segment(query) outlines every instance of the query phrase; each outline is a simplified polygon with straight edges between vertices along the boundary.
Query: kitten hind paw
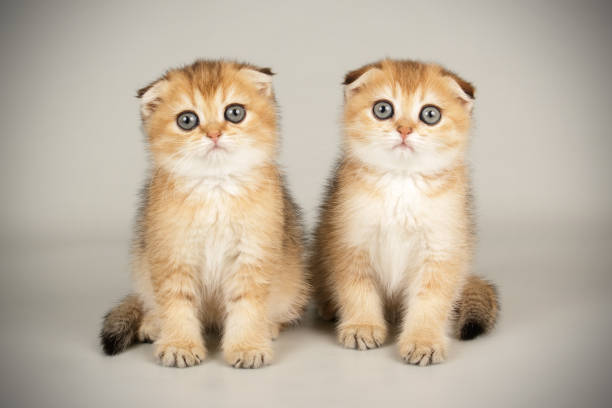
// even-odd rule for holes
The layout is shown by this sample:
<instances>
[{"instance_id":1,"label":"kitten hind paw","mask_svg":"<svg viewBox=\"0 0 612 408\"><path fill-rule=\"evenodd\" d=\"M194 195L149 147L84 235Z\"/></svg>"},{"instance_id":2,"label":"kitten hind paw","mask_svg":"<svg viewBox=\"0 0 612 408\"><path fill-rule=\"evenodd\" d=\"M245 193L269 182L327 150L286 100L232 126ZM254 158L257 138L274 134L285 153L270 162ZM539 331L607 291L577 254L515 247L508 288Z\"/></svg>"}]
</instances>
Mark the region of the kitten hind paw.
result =
<instances>
[{"instance_id":1,"label":"kitten hind paw","mask_svg":"<svg viewBox=\"0 0 612 408\"><path fill-rule=\"evenodd\" d=\"M153 323L145 320L141 325L137 333L137 337L139 342L146 343L152 343L156 341L159 337L159 327Z\"/></svg>"}]
</instances>

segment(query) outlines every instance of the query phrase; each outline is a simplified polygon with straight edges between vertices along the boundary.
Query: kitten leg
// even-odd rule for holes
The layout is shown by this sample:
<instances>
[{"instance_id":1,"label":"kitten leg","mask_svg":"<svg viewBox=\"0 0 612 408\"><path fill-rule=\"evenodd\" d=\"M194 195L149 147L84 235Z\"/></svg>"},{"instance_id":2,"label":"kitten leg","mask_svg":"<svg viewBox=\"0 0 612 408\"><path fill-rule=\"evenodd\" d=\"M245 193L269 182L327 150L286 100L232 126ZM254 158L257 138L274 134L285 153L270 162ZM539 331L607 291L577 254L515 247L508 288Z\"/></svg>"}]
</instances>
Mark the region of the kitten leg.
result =
<instances>
[{"instance_id":1,"label":"kitten leg","mask_svg":"<svg viewBox=\"0 0 612 408\"><path fill-rule=\"evenodd\" d=\"M317 247L321 246L316 244L316 248L313 252L309 261L312 279L313 293L314 300L316 305L318 314L323 320L330 321L336 320L338 316L338 307L334 303L334 297L331 288L329 270L323 259L322 250Z\"/></svg>"},{"instance_id":2,"label":"kitten leg","mask_svg":"<svg viewBox=\"0 0 612 408\"><path fill-rule=\"evenodd\" d=\"M138 331L137 335L140 342L149 343L156 341L159 337L159 319L153 311L147 311L144 316L141 324Z\"/></svg>"},{"instance_id":3,"label":"kitten leg","mask_svg":"<svg viewBox=\"0 0 612 408\"><path fill-rule=\"evenodd\" d=\"M359 254L354 256L347 257L344 267L337 268L333 276L333 285L336 292L337 302L339 306L339 323L337 331L338 340L344 347L362 350L380 347L386 339L387 329L384 314L383 303L376 284L370 272L370 266L365 254Z\"/></svg>"},{"instance_id":4,"label":"kitten leg","mask_svg":"<svg viewBox=\"0 0 612 408\"><path fill-rule=\"evenodd\" d=\"M282 273L278 278L273 280L270 285L269 308L268 315L272 326L271 329L273 339L277 338L280 330L293 324L299 321L305 311L311 291L301 259L297 254L293 258L285 254L283 261Z\"/></svg>"},{"instance_id":5,"label":"kitten leg","mask_svg":"<svg viewBox=\"0 0 612 408\"><path fill-rule=\"evenodd\" d=\"M270 323L268 315L269 284L261 282L267 279L262 279L263 273L261 268L245 265L239 269L230 285L232 289L228 295L227 314L225 321L222 345L225 360L235 368L258 368L270 363L272 356Z\"/></svg>"},{"instance_id":6,"label":"kitten leg","mask_svg":"<svg viewBox=\"0 0 612 408\"><path fill-rule=\"evenodd\" d=\"M160 326L159 338L155 342L155 354L159 362L164 366L185 367L193 366L202 362L206 355L206 351L201 331L201 325L198 315L200 300L198 287L192 269L186 266L177 266L168 275L163 277L156 291L156 301L158 305L158 311Z\"/></svg>"},{"instance_id":7,"label":"kitten leg","mask_svg":"<svg viewBox=\"0 0 612 408\"><path fill-rule=\"evenodd\" d=\"M270 335L272 340L276 340L278 337L280 333L281 328L281 324L279 323L270 323Z\"/></svg>"},{"instance_id":8,"label":"kitten leg","mask_svg":"<svg viewBox=\"0 0 612 408\"><path fill-rule=\"evenodd\" d=\"M460 268L457 263L447 262L429 262L423 266L417 278L408 291L408 304L404 316L401 333L398 342L401 357L406 363L423 366L439 363L445 361L448 345L448 338L446 334L446 327L452 312L453 304L460 286Z\"/></svg>"}]
</instances>

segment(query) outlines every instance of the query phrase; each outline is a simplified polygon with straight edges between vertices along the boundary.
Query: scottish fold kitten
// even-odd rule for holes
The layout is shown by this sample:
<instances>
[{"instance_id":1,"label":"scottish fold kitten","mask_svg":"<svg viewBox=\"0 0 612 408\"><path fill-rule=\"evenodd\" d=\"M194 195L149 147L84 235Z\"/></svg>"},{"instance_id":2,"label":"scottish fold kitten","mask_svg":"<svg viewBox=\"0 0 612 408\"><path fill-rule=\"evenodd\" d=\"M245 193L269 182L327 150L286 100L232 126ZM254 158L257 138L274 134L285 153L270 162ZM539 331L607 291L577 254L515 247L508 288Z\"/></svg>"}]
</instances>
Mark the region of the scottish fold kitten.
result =
<instances>
[{"instance_id":1,"label":"scottish fold kitten","mask_svg":"<svg viewBox=\"0 0 612 408\"><path fill-rule=\"evenodd\" d=\"M277 110L272 87L272 72L268 69L235 62L199 60L188 66L168 71L164 76L138 92L141 103L141 115L150 153L152 175L143 192L143 203L137 222L137 232L133 247L133 293L107 314L101 334L103 349L108 354L116 354L135 341L153 341L156 359L164 366L188 367L201 363L207 354L203 332L215 327L223 332L221 346L226 361L234 367L255 368L268 364L272 357L271 340L277 336L281 327L299 318L307 302L309 290L303 262L304 242L298 208L290 197L276 162L278 149Z\"/></svg>"},{"instance_id":2,"label":"scottish fold kitten","mask_svg":"<svg viewBox=\"0 0 612 408\"><path fill-rule=\"evenodd\" d=\"M330 182L316 231L311 266L320 313L327 318L338 317L337 336L345 347L363 350L378 347L384 343L387 335L387 320L397 317L402 323L398 340L400 354L405 362L422 366L442 362L447 356L449 322L455 336L466 340L493 328L499 307L495 287L470 273L474 238L472 223L470 185L466 159L474 94L474 86L438 65L387 59L360 68L347 74L345 80L344 134L341 159Z\"/></svg>"}]
</instances>

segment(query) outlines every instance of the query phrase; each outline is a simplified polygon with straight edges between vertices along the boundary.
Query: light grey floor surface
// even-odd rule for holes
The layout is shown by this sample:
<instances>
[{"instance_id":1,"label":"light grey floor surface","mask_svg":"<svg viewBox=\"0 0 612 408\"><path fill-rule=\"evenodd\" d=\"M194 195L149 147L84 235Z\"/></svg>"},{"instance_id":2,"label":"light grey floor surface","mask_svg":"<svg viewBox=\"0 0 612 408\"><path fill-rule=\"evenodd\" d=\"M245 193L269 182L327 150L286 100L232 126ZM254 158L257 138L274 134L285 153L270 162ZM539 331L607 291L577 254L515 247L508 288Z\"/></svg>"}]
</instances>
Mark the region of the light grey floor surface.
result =
<instances>
[{"instance_id":1,"label":"light grey floor surface","mask_svg":"<svg viewBox=\"0 0 612 408\"><path fill-rule=\"evenodd\" d=\"M236 370L225 365L218 350L213 348L207 360L198 367L186 369L161 368L154 362L151 345L139 345L112 359L101 354L97 337L103 313L129 289L127 242L92 242L5 246L2 255L2 285L0 301L2 371L0 406L4 407L193 406L342 407L419 406L558 407L612 407L612 357L610 335L612 331L610 288L612 268L612 237L606 233L547 233L538 230L529 234L502 233L481 238L476 270L499 284L504 309L497 329L490 335L471 342L454 341L446 364L425 368L402 365L392 341L379 350L363 352L342 349L335 341L332 325L318 321L311 309L302 326L284 331L275 345L275 363L261 370Z\"/></svg>"}]
</instances>

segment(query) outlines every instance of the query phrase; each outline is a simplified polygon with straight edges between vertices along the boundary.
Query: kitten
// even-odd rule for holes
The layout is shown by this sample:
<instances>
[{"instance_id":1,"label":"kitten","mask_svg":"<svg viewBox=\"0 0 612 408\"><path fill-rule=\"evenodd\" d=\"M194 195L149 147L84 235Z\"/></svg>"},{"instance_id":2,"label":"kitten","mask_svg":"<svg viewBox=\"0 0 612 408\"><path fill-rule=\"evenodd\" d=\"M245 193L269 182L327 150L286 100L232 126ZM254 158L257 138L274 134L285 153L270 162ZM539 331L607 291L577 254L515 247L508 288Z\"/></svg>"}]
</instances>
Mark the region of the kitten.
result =
<instances>
[{"instance_id":1,"label":"kitten","mask_svg":"<svg viewBox=\"0 0 612 408\"><path fill-rule=\"evenodd\" d=\"M197 61L191 65L168 71L164 76L138 92L141 103L141 114L154 171L143 192L143 205L137 221L137 235L133 248L133 267L134 293L107 314L101 334L102 345L106 354L116 354L135 341L153 341L155 356L162 365L184 367L198 365L206 356L203 330L210 328L222 329L222 347L225 360L234 367L255 368L268 364L272 356L271 340L277 336L281 326L297 321L308 300L309 286L303 262L304 242L298 209L289 195L276 162L278 146L276 105L272 88L270 69L239 63L219 61Z\"/></svg>"},{"instance_id":2,"label":"kitten","mask_svg":"<svg viewBox=\"0 0 612 408\"><path fill-rule=\"evenodd\" d=\"M368 349L382 346L387 336L387 321L400 317L399 351L405 362L423 366L444 361L447 352L447 322L454 320L454 335L467 340L493 327L499 307L495 288L487 282L468 273L472 259L473 238L468 170L465 159L474 95L474 86L438 65L387 59L348 73L345 79L344 135L341 158L329 185L316 230L311 265L320 314L326 318L338 317L337 335L340 343L349 348Z\"/></svg>"}]
</instances>

